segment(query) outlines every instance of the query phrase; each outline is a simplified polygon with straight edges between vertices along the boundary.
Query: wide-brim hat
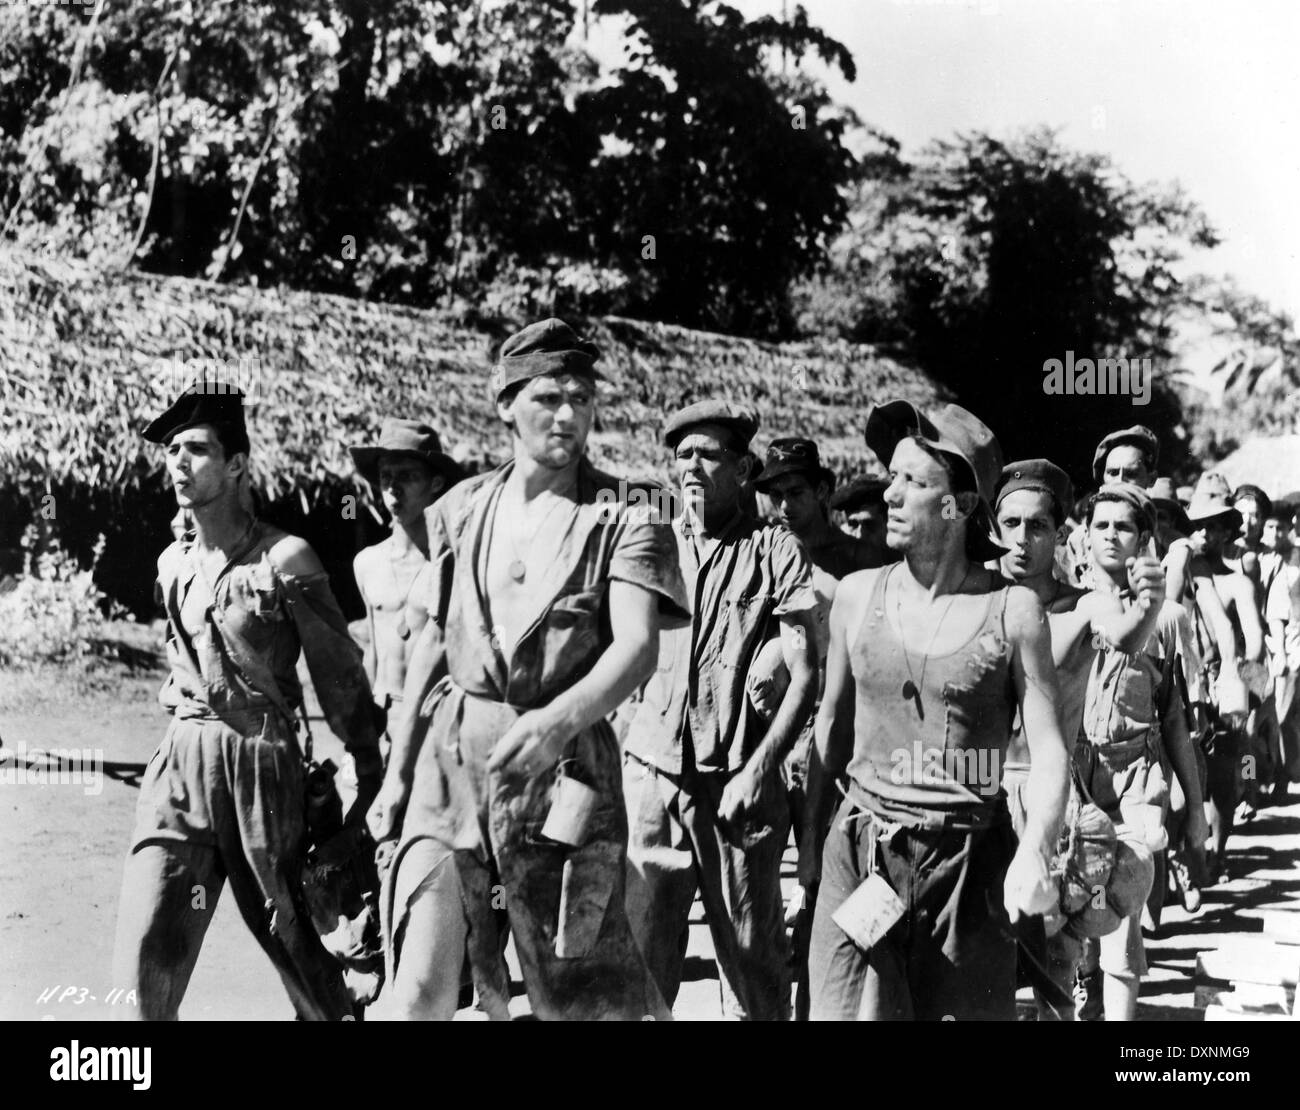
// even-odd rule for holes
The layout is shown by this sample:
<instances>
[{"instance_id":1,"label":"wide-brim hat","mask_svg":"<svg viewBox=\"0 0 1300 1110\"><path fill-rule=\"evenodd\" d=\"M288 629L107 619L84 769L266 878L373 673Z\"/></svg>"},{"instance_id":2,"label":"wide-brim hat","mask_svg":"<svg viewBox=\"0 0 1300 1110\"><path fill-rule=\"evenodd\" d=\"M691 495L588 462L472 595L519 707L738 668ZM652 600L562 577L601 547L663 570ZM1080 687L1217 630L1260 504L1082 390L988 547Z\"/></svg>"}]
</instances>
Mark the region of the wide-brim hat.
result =
<instances>
[{"instance_id":1,"label":"wide-brim hat","mask_svg":"<svg viewBox=\"0 0 1300 1110\"><path fill-rule=\"evenodd\" d=\"M1211 472L1201 476L1185 513L1190 529L1220 518L1227 527L1239 529L1242 523L1241 513L1233 507L1231 500L1231 490L1221 475Z\"/></svg>"},{"instance_id":2,"label":"wide-brim hat","mask_svg":"<svg viewBox=\"0 0 1300 1110\"><path fill-rule=\"evenodd\" d=\"M1163 509L1171 515L1175 528L1184 535L1190 535L1191 529L1187 514L1177 496L1177 491L1170 478L1162 477L1157 479L1147 491L1147 496L1157 508Z\"/></svg>"},{"instance_id":3,"label":"wide-brim hat","mask_svg":"<svg viewBox=\"0 0 1300 1110\"><path fill-rule=\"evenodd\" d=\"M148 424L143 431L143 437L150 442L162 444L179 431L205 424L218 424L236 427L247 441L244 407L244 394L237 388L218 382L199 382L185 390L167 410Z\"/></svg>"},{"instance_id":4,"label":"wide-brim hat","mask_svg":"<svg viewBox=\"0 0 1300 1110\"><path fill-rule=\"evenodd\" d=\"M1148 455L1150 462L1150 470L1154 471L1158 463L1159 455L1159 440L1152 430L1140 424L1110 433L1102 439L1095 450L1092 468L1094 479L1099 486L1103 483L1105 460L1110 451L1116 446L1129 445L1137 447Z\"/></svg>"},{"instance_id":5,"label":"wide-brim hat","mask_svg":"<svg viewBox=\"0 0 1300 1110\"><path fill-rule=\"evenodd\" d=\"M797 437L785 437L773 441L768 447L762 462L761 479L751 479L752 484L761 491L766 491L772 481L788 475L801 475L814 485L822 481L833 489L836 479L834 471L821 464L818 448L813 440Z\"/></svg>"},{"instance_id":6,"label":"wide-brim hat","mask_svg":"<svg viewBox=\"0 0 1300 1110\"><path fill-rule=\"evenodd\" d=\"M437 432L430 426L422 422L398 418L388 418L383 421L377 443L350 447L349 452L359 473L369 482L377 485L379 461L383 455L395 455L419 459L452 484L464 477L463 469L451 456L443 452Z\"/></svg>"},{"instance_id":7,"label":"wide-brim hat","mask_svg":"<svg viewBox=\"0 0 1300 1110\"><path fill-rule=\"evenodd\" d=\"M872 405L868 411L865 430L866 443L885 467L889 467L895 449L901 440L912 437L961 460L969 470L979 498L979 505L968 521L968 557L977 563L999 559L1009 550L996 542L991 502L1002 467L1001 450L991 430L973 414L957 405L949 404L928 415L907 400L896 400L880 405Z\"/></svg>"}]
</instances>

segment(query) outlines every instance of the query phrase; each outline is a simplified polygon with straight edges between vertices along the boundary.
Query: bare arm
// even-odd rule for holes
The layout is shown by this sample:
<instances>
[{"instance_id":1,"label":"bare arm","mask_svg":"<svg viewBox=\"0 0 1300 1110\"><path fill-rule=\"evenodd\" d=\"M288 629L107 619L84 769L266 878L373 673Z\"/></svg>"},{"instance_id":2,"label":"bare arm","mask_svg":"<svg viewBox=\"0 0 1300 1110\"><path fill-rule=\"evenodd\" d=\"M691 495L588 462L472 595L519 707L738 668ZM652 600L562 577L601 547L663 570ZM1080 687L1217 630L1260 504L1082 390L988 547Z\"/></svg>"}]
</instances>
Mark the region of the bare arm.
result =
<instances>
[{"instance_id":1,"label":"bare arm","mask_svg":"<svg viewBox=\"0 0 1300 1110\"><path fill-rule=\"evenodd\" d=\"M1208 564L1200 556L1190 560L1189 567L1196 606L1209 628L1218 648L1220 660L1226 663L1239 658L1234 627L1215 586Z\"/></svg>"},{"instance_id":2,"label":"bare arm","mask_svg":"<svg viewBox=\"0 0 1300 1110\"><path fill-rule=\"evenodd\" d=\"M1256 586L1250 579L1244 576L1239 576L1233 579L1234 593L1234 609L1242 630L1244 645L1244 658L1252 662L1258 662L1263 658L1264 643L1262 623L1259 608L1256 601Z\"/></svg>"},{"instance_id":3,"label":"bare arm","mask_svg":"<svg viewBox=\"0 0 1300 1110\"><path fill-rule=\"evenodd\" d=\"M1007 629L1013 642L1012 677L1031 760L1026 797L1026 827L1005 882L1007 907L1013 923L1021 913L1042 913L1056 903L1056 893L1049 874L1068 795L1069 757L1057 715L1060 694L1052 660L1049 628L1040 603L1029 591L1013 587L1007 608Z\"/></svg>"},{"instance_id":4,"label":"bare arm","mask_svg":"<svg viewBox=\"0 0 1300 1110\"><path fill-rule=\"evenodd\" d=\"M778 617L782 656L790 676L790 683L761 743L750 758L748 765L755 775L761 776L779 767L807 722L815 704L819 679L812 614L810 610Z\"/></svg>"},{"instance_id":5,"label":"bare arm","mask_svg":"<svg viewBox=\"0 0 1300 1110\"><path fill-rule=\"evenodd\" d=\"M799 879L804 888L812 888L819 881L821 846L836 801L835 781L847 765L853 749L855 702L854 688L847 647L847 625L853 623L852 614L857 613L869 588L847 578L837 591L829 617L830 642L824 690L814 729L814 743L808 770L805 830L803 841L799 846Z\"/></svg>"},{"instance_id":6,"label":"bare arm","mask_svg":"<svg viewBox=\"0 0 1300 1110\"><path fill-rule=\"evenodd\" d=\"M1199 849L1207 838L1200 778L1182 699L1175 682L1167 707L1161 721L1162 735L1171 766L1184 794L1188 819L1187 842ZM1182 666L1181 660L1175 660L1175 666Z\"/></svg>"},{"instance_id":7,"label":"bare arm","mask_svg":"<svg viewBox=\"0 0 1300 1110\"><path fill-rule=\"evenodd\" d=\"M524 713L496 744L487 765L489 770L523 774L541 773L559 759L564 743L612 712L654 673L658 658L659 636L658 595L641 586L615 579L610 583L608 600L613 640L586 676L542 708Z\"/></svg>"},{"instance_id":8,"label":"bare arm","mask_svg":"<svg viewBox=\"0 0 1300 1110\"><path fill-rule=\"evenodd\" d=\"M1127 653L1141 651L1156 629L1166 586L1163 569L1154 555L1149 554L1130 562L1129 578L1137 603L1126 607L1117 595L1095 591L1087 596L1081 604L1086 605L1092 633L1105 645Z\"/></svg>"},{"instance_id":9,"label":"bare arm","mask_svg":"<svg viewBox=\"0 0 1300 1110\"><path fill-rule=\"evenodd\" d=\"M355 556L353 564L354 578L366 607L366 618L368 634L367 642L363 647L363 664L368 680L373 688L377 675L377 658L375 644L375 632L374 609L366 593L365 578L364 551Z\"/></svg>"}]
</instances>

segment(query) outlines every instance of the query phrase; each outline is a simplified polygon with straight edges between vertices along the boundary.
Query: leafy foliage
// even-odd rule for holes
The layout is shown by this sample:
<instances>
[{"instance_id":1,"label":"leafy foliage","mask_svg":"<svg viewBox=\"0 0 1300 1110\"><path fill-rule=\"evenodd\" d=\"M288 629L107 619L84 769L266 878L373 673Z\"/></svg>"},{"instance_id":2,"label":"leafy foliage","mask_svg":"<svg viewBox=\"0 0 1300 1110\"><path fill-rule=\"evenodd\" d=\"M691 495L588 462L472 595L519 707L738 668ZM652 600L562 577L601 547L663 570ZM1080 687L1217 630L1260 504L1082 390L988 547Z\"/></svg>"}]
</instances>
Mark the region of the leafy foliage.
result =
<instances>
[{"instance_id":1,"label":"leafy foliage","mask_svg":"<svg viewBox=\"0 0 1300 1110\"><path fill-rule=\"evenodd\" d=\"M41 530L33 524L24 533L21 546L25 554L22 576L0 583L0 665L25 667L44 662L59 662L91 655L102 634L106 617L118 614L95 584L93 568L81 569L76 560L58 546L42 542ZM102 535L93 546L93 562L97 562L104 548Z\"/></svg>"},{"instance_id":2,"label":"leafy foliage","mask_svg":"<svg viewBox=\"0 0 1300 1110\"><path fill-rule=\"evenodd\" d=\"M1176 463L1186 452L1170 348L1173 314L1187 299L1176 265L1189 247L1211 247L1218 241L1201 212L1179 191L1133 186L1104 157L1066 150L1051 132L1037 130L1007 143L982 133L934 143L911 164L902 163L887 145L878 153L874 175L861 183L851 227L834 248L835 267L799 291L803 328L829 327L853 338L905 350L985 419L1015 457L1048 455L1088 483L1092 448L1107 430L1139 422L1152 426L1169 446L1168 459ZM1044 363L1065 358L1068 350L1077 358L1151 358L1155 381L1150 405L1135 407L1128 396L1056 396L1044 392Z\"/></svg>"},{"instance_id":3,"label":"leafy foliage","mask_svg":"<svg viewBox=\"0 0 1300 1110\"><path fill-rule=\"evenodd\" d=\"M101 6L7 5L0 12L0 205L7 235L21 247L168 274L298 287L422 306L441 304L468 316L532 312L537 305L578 312L620 311L718 329L773 334L789 329L788 283L819 260L845 211L839 190L854 163L841 141L849 118L805 73L778 74L771 58L816 54L852 77L851 57L796 10L787 24L768 18L749 21L719 0L601 0L591 13L624 30L625 62L606 72L576 41L572 0L260 0L199 4L186 0L128 0ZM641 256L645 234L660 241L656 259Z\"/></svg>"}]
</instances>

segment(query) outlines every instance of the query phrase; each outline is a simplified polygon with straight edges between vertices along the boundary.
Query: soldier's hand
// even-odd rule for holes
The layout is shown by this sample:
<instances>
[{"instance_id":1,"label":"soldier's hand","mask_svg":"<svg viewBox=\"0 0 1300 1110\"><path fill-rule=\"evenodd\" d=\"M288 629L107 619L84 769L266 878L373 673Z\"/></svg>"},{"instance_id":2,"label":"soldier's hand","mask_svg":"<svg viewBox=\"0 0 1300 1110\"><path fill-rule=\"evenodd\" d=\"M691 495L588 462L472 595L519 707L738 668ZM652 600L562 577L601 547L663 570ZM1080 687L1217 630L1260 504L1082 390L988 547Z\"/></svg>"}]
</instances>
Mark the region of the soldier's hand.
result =
<instances>
[{"instance_id":1,"label":"soldier's hand","mask_svg":"<svg viewBox=\"0 0 1300 1110\"><path fill-rule=\"evenodd\" d=\"M1004 884L1004 899L1010 920L1014 924L1022 914L1028 916L1041 915L1057 907L1059 901L1057 887L1051 876L1047 862L1039 852L1023 845L1017 851L1007 872Z\"/></svg>"},{"instance_id":2,"label":"soldier's hand","mask_svg":"<svg viewBox=\"0 0 1300 1110\"><path fill-rule=\"evenodd\" d=\"M557 761L565 743L572 737L564 722L547 713L545 709L525 711L495 744L487 763L487 770L509 776L534 777L550 770Z\"/></svg>"},{"instance_id":3,"label":"soldier's hand","mask_svg":"<svg viewBox=\"0 0 1300 1110\"><path fill-rule=\"evenodd\" d=\"M372 836L377 843L397 837L401 820L409 800L410 785L394 775L389 775L384 781L366 815L366 822Z\"/></svg>"},{"instance_id":4,"label":"soldier's hand","mask_svg":"<svg viewBox=\"0 0 1300 1110\"><path fill-rule=\"evenodd\" d=\"M1132 593L1145 610L1162 603L1165 596L1165 574L1160 560L1149 553L1127 560L1128 580Z\"/></svg>"},{"instance_id":5,"label":"soldier's hand","mask_svg":"<svg viewBox=\"0 0 1300 1110\"><path fill-rule=\"evenodd\" d=\"M758 807L762 786L762 779L750 766L746 766L734 775L725 786L720 799L718 810L719 818L725 823L738 825Z\"/></svg>"}]
</instances>

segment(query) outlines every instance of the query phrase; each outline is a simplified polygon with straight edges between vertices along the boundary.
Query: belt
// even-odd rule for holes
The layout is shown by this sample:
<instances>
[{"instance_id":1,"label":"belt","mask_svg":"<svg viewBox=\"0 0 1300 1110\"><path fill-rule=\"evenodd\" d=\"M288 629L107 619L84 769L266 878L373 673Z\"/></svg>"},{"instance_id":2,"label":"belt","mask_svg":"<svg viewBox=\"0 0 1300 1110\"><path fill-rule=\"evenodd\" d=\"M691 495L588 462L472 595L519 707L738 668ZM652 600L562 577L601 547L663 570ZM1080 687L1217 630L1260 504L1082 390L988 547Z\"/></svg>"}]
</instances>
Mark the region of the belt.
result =
<instances>
[{"instance_id":1,"label":"belt","mask_svg":"<svg viewBox=\"0 0 1300 1110\"><path fill-rule=\"evenodd\" d=\"M174 719L225 724L239 732L246 734L263 731L267 719L283 719L282 715L275 706L269 703L248 705L237 708L218 709L207 703L187 698L179 702L172 710ZM293 735L295 722L290 721L287 735Z\"/></svg>"},{"instance_id":2,"label":"belt","mask_svg":"<svg viewBox=\"0 0 1300 1110\"><path fill-rule=\"evenodd\" d=\"M928 831L947 831L967 832L985 829L1009 819L1005 805L998 802L1006 797L1001 791L993 803L985 807L948 811L933 810L903 805L894 801L881 798L851 779L845 799L856 809L871 816L886 827L903 827Z\"/></svg>"}]
</instances>

